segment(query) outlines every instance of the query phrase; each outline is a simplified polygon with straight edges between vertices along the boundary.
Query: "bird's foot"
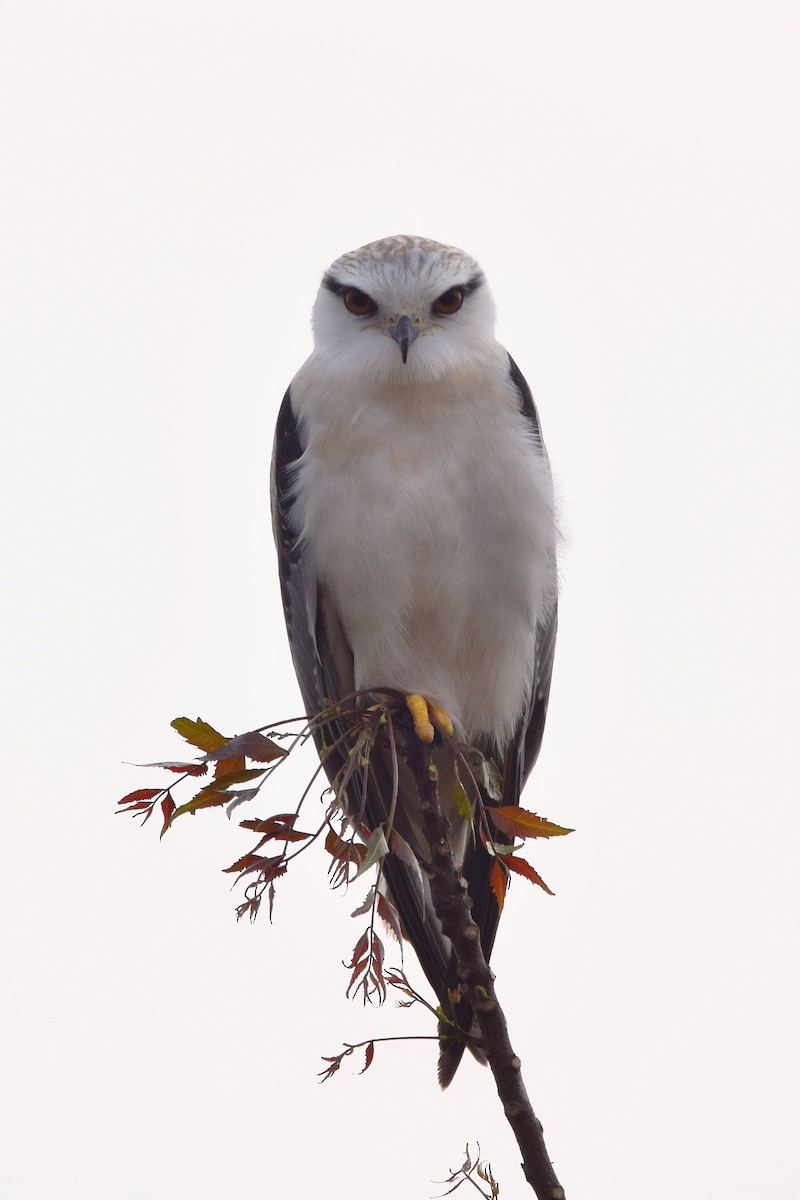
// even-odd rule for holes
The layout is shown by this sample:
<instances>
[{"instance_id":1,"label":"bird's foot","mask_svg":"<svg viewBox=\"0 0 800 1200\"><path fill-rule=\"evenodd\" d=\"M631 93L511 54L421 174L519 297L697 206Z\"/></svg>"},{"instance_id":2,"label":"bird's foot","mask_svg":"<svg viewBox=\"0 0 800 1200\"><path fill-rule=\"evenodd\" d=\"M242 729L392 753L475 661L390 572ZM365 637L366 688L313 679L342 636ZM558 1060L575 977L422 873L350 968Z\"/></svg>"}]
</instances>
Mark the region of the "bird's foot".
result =
<instances>
[{"instance_id":1,"label":"bird's foot","mask_svg":"<svg viewBox=\"0 0 800 1200\"><path fill-rule=\"evenodd\" d=\"M415 731L420 740L428 744L433 742L436 728L448 736L452 736L454 729L453 722L449 714L443 709L427 700L421 694L410 694L405 697L406 703L413 720Z\"/></svg>"}]
</instances>

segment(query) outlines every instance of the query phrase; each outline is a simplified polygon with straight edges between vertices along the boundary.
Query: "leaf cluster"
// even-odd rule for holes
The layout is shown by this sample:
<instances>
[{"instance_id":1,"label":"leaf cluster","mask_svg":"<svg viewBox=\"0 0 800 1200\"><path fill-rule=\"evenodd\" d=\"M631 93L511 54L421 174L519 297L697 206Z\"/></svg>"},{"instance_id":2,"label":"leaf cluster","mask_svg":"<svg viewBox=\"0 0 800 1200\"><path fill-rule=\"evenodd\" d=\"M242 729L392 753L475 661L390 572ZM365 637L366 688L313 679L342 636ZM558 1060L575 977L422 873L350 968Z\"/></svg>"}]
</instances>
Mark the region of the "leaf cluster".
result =
<instances>
[{"instance_id":1,"label":"leaf cluster","mask_svg":"<svg viewBox=\"0 0 800 1200\"><path fill-rule=\"evenodd\" d=\"M171 727L191 746L202 752L198 758L140 764L165 771L174 778L160 787L138 789L118 800L118 811L141 817L144 825L159 807L162 815L161 838L183 816L223 807L230 819L242 804L255 800L275 770L314 734L320 751L320 763L294 810L240 820L240 827L258 837L254 845L223 871L244 887L244 898L236 907L237 917L255 920L265 899L272 920L276 881L285 876L293 859L319 839L327 854L331 888L347 887L375 867L378 878L352 916L369 918L345 967L349 973L346 994L382 1004L389 986L406 977L389 975L385 967L385 947L376 927L377 917L402 946L400 917L380 884L386 855L396 855L422 886L422 867L413 850L392 826L398 798L398 754L403 752L395 733L402 698L388 692L382 701L364 708L357 695L311 719L281 721L228 738L201 718L176 717ZM457 807L494 859L489 883L502 910L511 874L519 874L552 895L551 890L530 863L515 852L516 841L565 835L571 831L518 806L499 805L497 767L474 750L444 735L457 760L464 783L458 782ZM348 798L360 789L365 797L371 755L378 744L388 749L394 769L388 821L371 830L361 825ZM323 812L307 831L297 827L300 814L327 760L335 753L342 765L321 793ZM205 781L180 805L172 794L179 786L202 777ZM325 1077L330 1077L348 1051L343 1051ZM446 1025L451 1019L439 1009L430 1008ZM324 743L328 727L334 733L330 746Z\"/></svg>"}]
</instances>

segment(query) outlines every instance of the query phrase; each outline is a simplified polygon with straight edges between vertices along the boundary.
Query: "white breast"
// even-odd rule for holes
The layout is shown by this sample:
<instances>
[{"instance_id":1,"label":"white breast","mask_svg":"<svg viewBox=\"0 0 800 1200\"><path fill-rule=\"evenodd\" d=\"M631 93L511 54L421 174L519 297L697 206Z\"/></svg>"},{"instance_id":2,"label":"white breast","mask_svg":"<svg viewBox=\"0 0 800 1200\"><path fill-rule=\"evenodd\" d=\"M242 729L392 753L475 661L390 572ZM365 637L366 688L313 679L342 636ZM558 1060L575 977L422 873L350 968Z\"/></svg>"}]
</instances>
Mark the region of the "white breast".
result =
<instances>
[{"instance_id":1,"label":"white breast","mask_svg":"<svg viewBox=\"0 0 800 1200\"><path fill-rule=\"evenodd\" d=\"M358 388L328 379L313 356L292 383L292 403L302 421L306 448L297 479L297 500L312 567L332 598L353 651L356 688L387 686L424 695L451 713L463 737L472 740L485 736L504 742L525 710L534 668L536 628L555 600L555 530L552 488L547 463L518 407L504 351L498 346L483 369L416 389L388 390L384 384Z\"/></svg>"}]
</instances>

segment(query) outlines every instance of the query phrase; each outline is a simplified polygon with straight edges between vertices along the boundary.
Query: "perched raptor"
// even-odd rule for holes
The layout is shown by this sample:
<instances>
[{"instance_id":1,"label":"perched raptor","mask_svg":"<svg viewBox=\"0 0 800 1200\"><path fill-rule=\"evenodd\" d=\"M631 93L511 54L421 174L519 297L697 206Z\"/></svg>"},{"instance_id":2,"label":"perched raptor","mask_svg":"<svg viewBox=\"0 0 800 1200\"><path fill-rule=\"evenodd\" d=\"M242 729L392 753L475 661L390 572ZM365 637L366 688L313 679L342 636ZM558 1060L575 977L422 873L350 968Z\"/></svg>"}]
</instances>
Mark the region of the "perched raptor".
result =
<instances>
[{"instance_id":1,"label":"perched raptor","mask_svg":"<svg viewBox=\"0 0 800 1200\"><path fill-rule=\"evenodd\" d=\"M273 516L287 629L306 710L312 715L355 690L390 688L407 695L419 736L428 741L451 721L458 739L477 747L500 767L503 805L515 805L540 749L548 701L556 632L556 533L551 475L531 392L512 358L494 338L495 306L482 271L469 254L419 237L397 236L372 243L340 257L325 274L313 310L314 349L289 386L279 413L273 461ZM398 856L384 858L384 878L404 930L444 1008L457 981L452 949L435 916L427 887ZM492 858L459 810L452 767L439 788L451 818L453 851L468 883L486 957L491 953L500 912L489 884ZM394 824L422 863L426 859L412 782L403 775ZM388 819L390 779L372 778L361 823L371 830ZM441 1042L439 1079L448 1086L465 1044L452 1038ZM456 1017L467 1030L473 1018L462 1000ZM325 765L331 778L342 764L332 757ZM354 812L361 804L361 786L350 800Z\"/></svg>"}]
</instances>

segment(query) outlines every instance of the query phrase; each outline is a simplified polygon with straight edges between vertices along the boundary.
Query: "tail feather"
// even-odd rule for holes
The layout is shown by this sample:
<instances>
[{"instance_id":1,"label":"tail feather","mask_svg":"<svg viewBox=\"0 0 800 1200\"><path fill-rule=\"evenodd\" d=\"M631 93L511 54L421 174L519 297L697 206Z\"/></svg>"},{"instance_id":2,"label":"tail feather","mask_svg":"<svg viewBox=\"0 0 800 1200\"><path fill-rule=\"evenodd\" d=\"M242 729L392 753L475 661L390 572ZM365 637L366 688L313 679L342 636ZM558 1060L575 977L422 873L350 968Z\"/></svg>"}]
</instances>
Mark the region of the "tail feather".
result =
<instances>
[{"instance_id":1,"label":"tail feather","mask_svg":"<svg viewBox=\"0 0 800 1200\"><path fill-rule=\"evenodd\" d=\"M465 1049L469 1049L476 1061L483 1065L487 1064L486 1056L475 1041L459 1037L450 1024L439 1022L439 1040L438 1080L442 1090L446 1089L452 1081L460 1063ZM462 999L457 1006L455 1019L460 1029L468 1029L470 1038L477 1039L480 1031L469 1004Z\"/></svg>"}]
</instances>

